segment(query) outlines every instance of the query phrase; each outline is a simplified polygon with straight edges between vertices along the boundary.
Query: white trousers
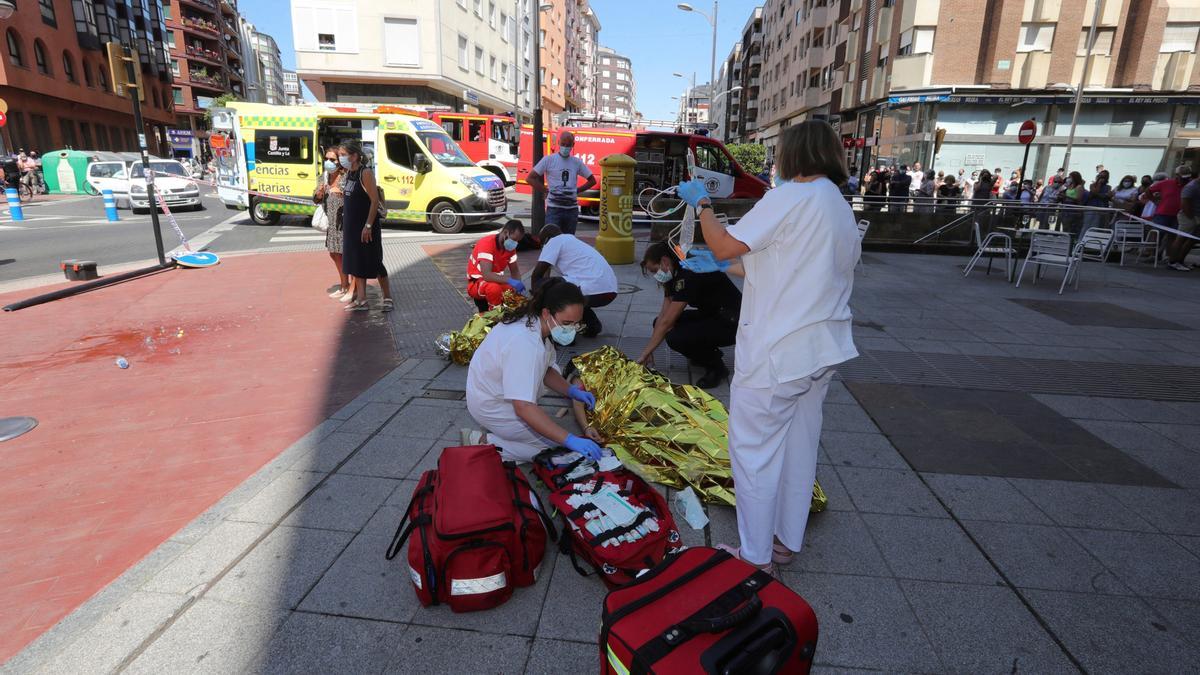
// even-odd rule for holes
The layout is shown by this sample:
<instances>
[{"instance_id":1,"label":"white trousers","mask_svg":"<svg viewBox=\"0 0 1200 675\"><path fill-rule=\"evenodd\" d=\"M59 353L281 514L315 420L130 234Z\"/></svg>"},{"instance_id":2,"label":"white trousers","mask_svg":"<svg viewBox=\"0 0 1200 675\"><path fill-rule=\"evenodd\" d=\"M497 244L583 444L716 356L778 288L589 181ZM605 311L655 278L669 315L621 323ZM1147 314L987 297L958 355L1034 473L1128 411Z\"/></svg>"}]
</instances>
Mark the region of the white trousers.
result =
<instances>
[{"instance_id":1,"label":"white trousers","mask_svg":"<svg viewBox=\"0 0 1200 675\"><path fill-rule=\"evenodd\" d=\"M773 538L777 538L793 552L801 549L810 508L822 421L822 407L834 369L827 368L808 377L767 388L750 388L732 385L729 418L729 448L736 493L736 507L742 558L752 563L763 564L771 562Z\"/></svg>"},{"instance_id":2,"label":"white trousers","mask_svg":"<svg viewBox=\"0 0 1200 675\"><path fill-rule=\"evenodd\" d=\"M483 414L468 407L472 416L488 433L486 442L501 449L501 457L507 461L528 462L539 453L557 444L542 436L533 430L512 412L507 416L500 416Z\"/></svg>"}]
</instances>

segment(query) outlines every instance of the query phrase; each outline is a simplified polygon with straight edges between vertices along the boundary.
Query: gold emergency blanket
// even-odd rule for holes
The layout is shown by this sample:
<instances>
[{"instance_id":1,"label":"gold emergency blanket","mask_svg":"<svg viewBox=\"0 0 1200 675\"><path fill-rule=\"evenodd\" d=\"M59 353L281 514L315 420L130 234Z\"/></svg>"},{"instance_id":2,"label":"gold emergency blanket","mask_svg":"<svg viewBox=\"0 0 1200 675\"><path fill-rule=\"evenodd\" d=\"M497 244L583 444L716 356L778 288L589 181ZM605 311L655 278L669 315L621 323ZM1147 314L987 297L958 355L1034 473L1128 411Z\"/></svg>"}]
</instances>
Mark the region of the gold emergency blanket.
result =
<instances>
[{"instance_id":1,"label":"gold emergency blanket","mask_svg":"<svg viewBox=\"0 0 1200 675\"><path fill-rule=\"evenodd\" d=\"M573 358L585 387L596 396L597 403L589 419L622 462L649 481L680 489L689 484L704 501L732 506L736 503L728 451L728 414L722 403L698 387L678 385L630 360L610 345ZM814 483L810 512L825 510L827 498L819 484Z\"/></svg>"},{"instance_id":2,"label":"gold emergency blanket","mask_svg":"<svg viewBox=\"0 0 1200 675\"><path fill-rule=\"evenodd\" d=\"M472 356L493 326L497 324L506 311L519 309L525 304L526 300L521 294L508 290L503 295L502 304L485 312L474 315L464 326L462 330L449 335L449 356L453 362L461 366L468 366Z\"/></svg>"}]
</instances>

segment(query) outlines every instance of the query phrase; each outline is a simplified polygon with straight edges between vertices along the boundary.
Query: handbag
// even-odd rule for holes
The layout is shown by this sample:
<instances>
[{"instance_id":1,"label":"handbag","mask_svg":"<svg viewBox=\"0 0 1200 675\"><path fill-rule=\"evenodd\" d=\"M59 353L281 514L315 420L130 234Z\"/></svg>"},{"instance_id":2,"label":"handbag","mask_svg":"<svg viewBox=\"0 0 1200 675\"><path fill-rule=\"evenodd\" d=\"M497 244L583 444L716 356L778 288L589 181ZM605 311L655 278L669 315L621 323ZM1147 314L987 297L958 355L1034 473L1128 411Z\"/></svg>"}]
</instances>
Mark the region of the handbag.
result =
<instances>
[{"instance_id":1,"label":"handbag","mask_svg":"<svg viewBox=\"0 0 1200 675\"><path fill-rule=\"evenodd\" d=\"M323 203L317 205L315 210L312 215L311 226L321 232L327 232L329 228L329 218Z\"/></svg>"}]
</instances>

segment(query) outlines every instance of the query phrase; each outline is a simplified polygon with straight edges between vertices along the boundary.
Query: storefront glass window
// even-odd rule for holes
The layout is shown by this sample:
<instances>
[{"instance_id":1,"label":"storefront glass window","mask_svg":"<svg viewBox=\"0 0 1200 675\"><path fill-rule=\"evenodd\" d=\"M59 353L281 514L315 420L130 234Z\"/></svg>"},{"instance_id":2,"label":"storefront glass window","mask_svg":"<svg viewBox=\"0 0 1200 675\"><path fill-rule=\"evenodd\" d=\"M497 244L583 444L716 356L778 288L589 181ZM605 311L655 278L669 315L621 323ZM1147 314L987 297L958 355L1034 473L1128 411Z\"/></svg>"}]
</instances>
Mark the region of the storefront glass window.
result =
<instances>
[{"instance_id":1,"label":"storefront glass window","mask_svg":"<svg viewBox=\"0 0 1200 675\"><path fill-rule=\"evenodd\" d=\"M1088 136L1130 138L1167 138L1170 130L1171 106L1165 104L1153 105L1116 105L1090 106L1085 103L1081 109L1076 131L1076 136ZM1059 105L1058 110L1058 134L1065 135L1070 126L1073 110L1072 105Z\"/></svg>"}]
</instances>

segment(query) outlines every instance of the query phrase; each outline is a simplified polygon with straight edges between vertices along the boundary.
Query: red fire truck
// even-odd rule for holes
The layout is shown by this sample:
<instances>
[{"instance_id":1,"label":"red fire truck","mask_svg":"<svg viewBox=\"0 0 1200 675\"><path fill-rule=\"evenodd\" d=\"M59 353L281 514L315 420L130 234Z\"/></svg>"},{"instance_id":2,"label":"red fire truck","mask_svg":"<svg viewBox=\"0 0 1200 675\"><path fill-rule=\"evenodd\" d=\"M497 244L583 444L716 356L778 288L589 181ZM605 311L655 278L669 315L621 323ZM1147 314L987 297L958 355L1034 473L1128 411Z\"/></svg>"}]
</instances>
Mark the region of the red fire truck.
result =
<instances>
[{"instance_id":1,"label":"red fire truck","mask_svg":"<svg viewBox=\"0 0 1200 675\"><path fill-rule=\"evenodd\" d=\"M565 127L553 130L553 140L547 135L545 155L557 151L557 137L563 131L572 131L576 137L573 155L580 158L599 179L601 172L600 161L611 154L625 154L637 160L635 172L635 191L640 193L646 186L661 189L686 181L688 165L687 153L690 149L695 156L696 177L704 180L710 194L716 198L759 198L766 192L767 184L741 167L720 141L703 135L617 128ZM531 192L526 179L532 167L533 131L531 125L521 127L519 161L517 167L517 191L526 194ZM579 202L586 209L598 208L599 192L594 190L580 196Z\"/></svg>"}]
</instances>

